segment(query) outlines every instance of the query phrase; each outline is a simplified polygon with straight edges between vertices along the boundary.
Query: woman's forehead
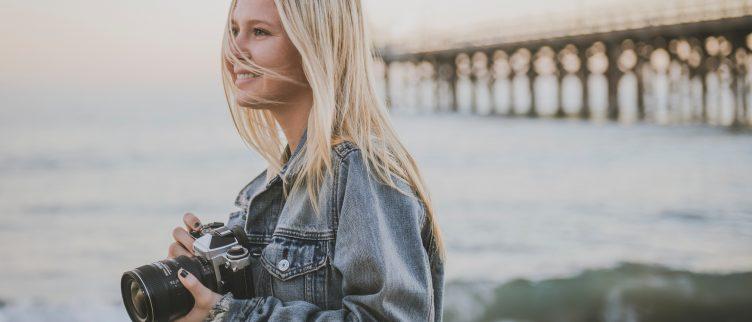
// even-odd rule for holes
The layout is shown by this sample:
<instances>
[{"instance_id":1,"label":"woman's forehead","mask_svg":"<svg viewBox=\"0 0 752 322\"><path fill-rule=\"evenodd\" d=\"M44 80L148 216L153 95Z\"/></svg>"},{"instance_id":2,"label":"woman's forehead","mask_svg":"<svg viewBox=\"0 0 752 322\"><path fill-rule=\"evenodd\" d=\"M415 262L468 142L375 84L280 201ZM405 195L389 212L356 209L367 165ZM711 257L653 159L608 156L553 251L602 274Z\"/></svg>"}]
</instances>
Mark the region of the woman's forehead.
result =
<instances>
[{"instance_id":1,"label":"woman's forehead","mask_svg":"<svg viewBox=\"0 0 752 322\"><path fill-rule=\"evenodd\" d=\"M272 25L279 24L280 21L274 0L238 0L231 16L231 22L234 24L241 25L260 22Z\"/></svg>"}]
</instances>

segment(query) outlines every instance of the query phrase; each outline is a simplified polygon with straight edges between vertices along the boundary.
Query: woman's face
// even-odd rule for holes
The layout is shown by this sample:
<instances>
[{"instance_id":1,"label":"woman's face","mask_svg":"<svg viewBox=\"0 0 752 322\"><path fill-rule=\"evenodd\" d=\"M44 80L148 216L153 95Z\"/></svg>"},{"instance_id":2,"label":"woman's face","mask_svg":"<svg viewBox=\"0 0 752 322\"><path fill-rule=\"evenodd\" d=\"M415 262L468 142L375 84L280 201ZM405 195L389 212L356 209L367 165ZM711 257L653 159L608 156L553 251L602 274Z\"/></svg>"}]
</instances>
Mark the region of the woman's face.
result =
<instances>
[{"instance_id":1,"label":"woman's face","mask_svg":"<svg viewBox=\"0 0 752 322\"><path fill-rule=\"evenodd\" d=\"M303 71L301 56L288 37L283 27L275 4L273 0L238 0L231 19L231 28L239 50L246 54L256 64L308 85ZM305 92L311 90L306 86L296 85L289 82L262 75L255 77L248 77L249 72L239 65L234 65L228 62L235 85L240 89L235 98L240 106L251 106L242 97L252 95L265 100L274 100L282 102L290 102L301 96ZM254 103L253 108L268 108L270 107Z\"/></svg>"}]
</instances>

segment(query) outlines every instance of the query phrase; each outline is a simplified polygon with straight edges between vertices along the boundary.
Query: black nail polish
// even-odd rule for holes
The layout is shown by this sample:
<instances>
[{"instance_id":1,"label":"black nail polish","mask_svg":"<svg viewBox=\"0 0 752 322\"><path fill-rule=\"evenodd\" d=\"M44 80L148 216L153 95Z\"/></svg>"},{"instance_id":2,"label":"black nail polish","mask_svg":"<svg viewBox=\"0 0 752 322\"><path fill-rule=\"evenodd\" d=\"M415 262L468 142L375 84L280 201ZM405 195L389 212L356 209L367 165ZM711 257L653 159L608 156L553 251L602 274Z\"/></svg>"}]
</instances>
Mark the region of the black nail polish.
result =
<instances>
[{"instance_id":1,"label":"black nail polish","mask_svg":"<svg viewBox=\"0 0 752 322\"><path fill-rule=\"evenodd\" d=\"M187 270L181 268L179 273L183 278L187 277L189 273L188 274Z\"/></svg>"}]
</instances>

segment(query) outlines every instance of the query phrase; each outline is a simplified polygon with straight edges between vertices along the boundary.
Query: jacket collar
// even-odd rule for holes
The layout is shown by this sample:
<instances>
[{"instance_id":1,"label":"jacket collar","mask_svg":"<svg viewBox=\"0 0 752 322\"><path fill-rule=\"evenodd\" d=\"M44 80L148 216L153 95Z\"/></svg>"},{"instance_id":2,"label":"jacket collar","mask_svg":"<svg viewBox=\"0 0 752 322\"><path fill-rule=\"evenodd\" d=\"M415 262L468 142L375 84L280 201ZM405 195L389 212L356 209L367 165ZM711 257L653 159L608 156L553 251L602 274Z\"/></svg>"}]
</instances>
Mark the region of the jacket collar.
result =
<instances>
[{"instance_id":1,"label":"jacket collar","mask_svg":"<svg viewBox=\"0 0 752 322\"><path fill-rule=\"evenodd\" d=\"M267 183L266 188L268 188L275 183L280 180L284 176L288 179L288 183L292 181L299 170L299 167L291 167L291 162L297 162L296 158L297 158L305 143L307 138L307 126L303 131L302 135L299 140L295 150L290 154L289 142L286 146L284 152L284 157L286 157L285 163L279 173Z\"/></svg>"}]
</instances>

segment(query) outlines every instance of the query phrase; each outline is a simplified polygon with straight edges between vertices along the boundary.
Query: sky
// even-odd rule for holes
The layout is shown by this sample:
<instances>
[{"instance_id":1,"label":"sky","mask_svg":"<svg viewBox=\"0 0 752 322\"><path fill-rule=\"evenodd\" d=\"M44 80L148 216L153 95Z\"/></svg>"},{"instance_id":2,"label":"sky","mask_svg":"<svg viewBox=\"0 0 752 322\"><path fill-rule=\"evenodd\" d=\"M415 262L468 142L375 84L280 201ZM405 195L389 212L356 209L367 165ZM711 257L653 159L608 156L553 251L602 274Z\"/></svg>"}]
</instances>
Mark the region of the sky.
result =
<instances>
[{"instance_id":1,"label":"sky","mask_svg":"<svg viewBox=\"0 0 752 322\"><path fill-rule=\"evenodd\" d=\"M43 100L52 100L56 97L99 94L127 96L128 91L141 95L179 92L188 88L204 90L214 96L219 91L219 49L222 31L230 1L184 0L140 0L118 1L84 0L4 0L0 6L0 38L4 42L0 51L0 92L6 99L0 99L2 105ZM488 19L516 19L532 14L573 11L584 6L609 4L615 0L527 0L523 1L487 0L460 1L456 0L364 0L371 24L374 38L382 41L404 37L422 29L449 30ZM34 95L41 89L45 90L46 95Z\"/></svg>"}]
</instances>

